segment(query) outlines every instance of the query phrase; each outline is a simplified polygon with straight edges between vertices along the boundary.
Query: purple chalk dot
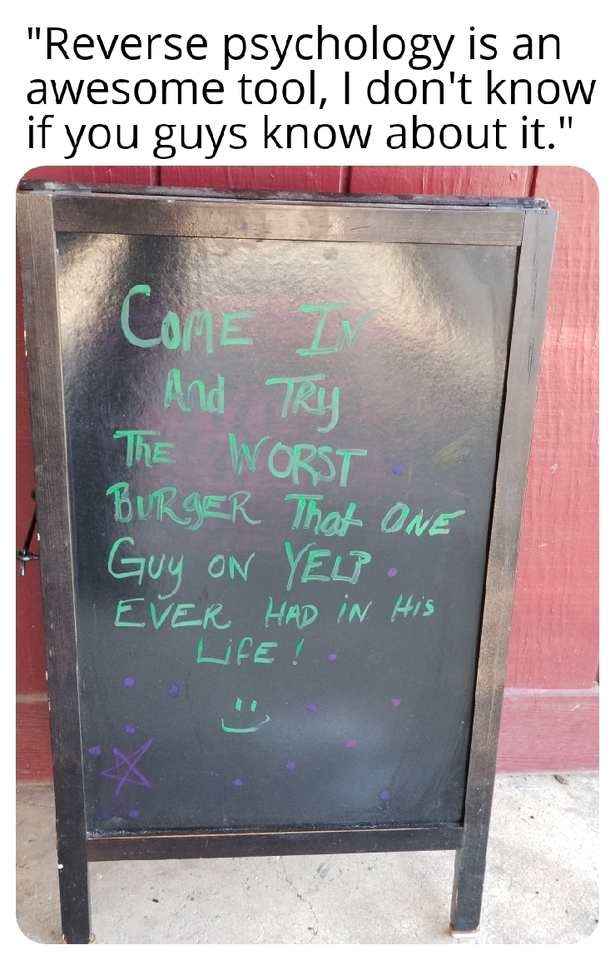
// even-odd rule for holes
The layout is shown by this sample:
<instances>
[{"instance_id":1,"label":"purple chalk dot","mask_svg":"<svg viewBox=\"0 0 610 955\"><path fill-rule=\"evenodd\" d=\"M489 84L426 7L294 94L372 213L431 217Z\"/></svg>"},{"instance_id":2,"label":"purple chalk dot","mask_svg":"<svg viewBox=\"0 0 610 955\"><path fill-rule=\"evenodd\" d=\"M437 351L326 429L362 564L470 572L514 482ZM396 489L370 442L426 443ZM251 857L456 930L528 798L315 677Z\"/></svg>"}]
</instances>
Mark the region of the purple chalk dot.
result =
<instances>
[{"instance_id":1,"label":"purple chalk dot","mask_svg":"<svg viewBox=\"0 0 610 955\"><path fill-rule=\"evenodd\" d=\"M391 794L389 790L385 790L380 793L380 796L381 800L386 801L390 799Z\"/></svg>"},{"instance_id":2,"label":"purple chalk dot","mask_svg":"<svg viewBox=\"0 0 610 955\"><path fill-rule=\"evenodd\" d=\"M173 684L168 691L170 696L174 697L174 698L178 696L180 691L179 685Z\"/></svg>"},{"instance_id":3,"label":"purple chalk dot","mask_svg":"<svg viewBox=\"0 0 610 955\"><path fill-rule=\"evenodd\" d=\"M289 761L286 765L286 769L291 770L295 769L297 765L297 763L293 761Z\"/></svg>"},{"instance_id":4,"label":"purple chalk dot","mask_svg":"<svg viewBox=\"0 0 610 955\"><path fill-rule=\"evenodd\" d=\"M356 741L352 739L353 740L348 740L346 743L346 747L352 747L356 745Z\"/></svg>"},{"instance_id":5,"label":"purple chalk dot","mask_svg":"<svg viewBox=\"0 0 610 955\"><path fill-rule=\"evenodd\" d=\"M91 755L97 756L101 755L102 750L99 746L96 746L89 748L88 751Z\"/></svg>"},{"instance_id":6,"label":"purple chalk dot","mask_svg":"<svg viewBox=\"0 0 610 955\"><path fill-rule=\"evenodd\" d=\"M125 732L128 734L132 735L138 732L137 727L133 726L132 724L128 724L125 728Z\"/></svg>"},{"instance_id":7,"label":"purple chalk dot","mask_svg":"<svg viewBox=\"0 0 610 955\"><path fill-rule=\"evenodd\" d=\"M243 781L240 779L238 778L234 780L234 785L237 787L239 787L243 785Z\"/></svg>"},{"instance_id":8,"label":"purple chalk dot","mask_svg":"<svg viewBox=\"0 0 610 955\"><path fill-rule=\"evenodd\" d=\"M387 575L389 577L395 577L398 573L398 569L393 567L388 570Z\"/></svg>"},{"instance_id":9,"label":"purple chalk dot","mask_svg":"<svg viewBox=\"0 0 610 955\"><path fill-rule=\"evenodd\" d=\"M126 687L131 688L135 685L135 677L131 676L126 678L125 677L124 684Z\"/></svg>"},{"instance_id":10,"label":"purple chalk dot","mask_svg":"<svg viewBox=\"0 0 610 955\"><path fill-rule=\"evenodd\" d=\"M400 476L403 474L404 470L404 466L398 463L396 463L392 465L392 470L395 475Z\"/></svg>"},{"instance_id":11,"label":"purple chalk dot","mask_svg":"<svg viewBox=\"0 0 610 955\"><path fill-rule=\"evenodd\" d=\"M305 708L310 712L317 712L318 710L318 705L314 703L308 703Z\"/></svg>"},{"instance_id":12,"label":"purple chalk dot","mask_svg":"<svg viewBox=\"0 0 610 955\"><path fill-rule=\"evenodd\" d=\"M332 662L336 660L337 658L337 654L333 653L328 655L328 660Z\"/></svg>"},{"instance_id":13,"label":"purple chalk dot","mask_svg":"<svg viewBox=\"0 0 610 955\"><path fill-rule=\"evenodd\" d=\"M102 811L100 814L100 818L104 820L110 819L109 818L109 813L106 811Z\"/></svg>"},{"instance_id":14,"label":"purple chalk dot","mask_svg":"<svg viewBox=\"0 0 610 955\"><path fill-rule=\"evenodd\" d=\"M130 818L134 819L139 817L140 814L139 810L131 809L128 814Z\"/></svg>"},{"instance_id":15,"label":"purple chalk dot","mask_svg":"<svg viewBox=\"0 0 610 955\"><path fill-rule=\"evenodd\" d=\"M392 699L391 702L394 707L396 707L400 705L401 701L400 699Z\"/></svg>"}]
</instances>

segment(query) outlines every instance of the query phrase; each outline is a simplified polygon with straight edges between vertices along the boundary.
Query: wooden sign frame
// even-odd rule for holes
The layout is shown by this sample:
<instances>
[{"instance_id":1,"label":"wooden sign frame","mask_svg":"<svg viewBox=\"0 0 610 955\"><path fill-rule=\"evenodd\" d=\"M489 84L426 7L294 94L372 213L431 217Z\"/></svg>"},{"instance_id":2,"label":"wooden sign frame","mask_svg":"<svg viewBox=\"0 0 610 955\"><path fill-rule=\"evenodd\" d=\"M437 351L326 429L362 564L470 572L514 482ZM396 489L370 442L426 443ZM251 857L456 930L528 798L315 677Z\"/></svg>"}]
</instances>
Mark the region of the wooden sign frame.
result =
<instances>
[{"instance_id":1,"label":"wooden sign frame","mask_svg":"<svg viewBox=\"0 0 610 955\"><path fill-rule=\"evenodd\" d=\"M219 193L209 190L139 189L29 182L18 195L18 225L31 401L55 789L62 930L67 943L85 943L91 940L87 862L94 860L145 859L447 849L457 851L450 926L455 935L478 930L520 527L532 430L549 278L557 216L543 200L353 197L329 195ZM464 817L461 825L276 831L133 834L92 837L86 831L77 657L77 634L67 442L61 361L55 236L65 232L160 236L200 236L345 242L409 243L508 246L518 249L517 278L489 540Z\"/></svg>"}]
</instances>

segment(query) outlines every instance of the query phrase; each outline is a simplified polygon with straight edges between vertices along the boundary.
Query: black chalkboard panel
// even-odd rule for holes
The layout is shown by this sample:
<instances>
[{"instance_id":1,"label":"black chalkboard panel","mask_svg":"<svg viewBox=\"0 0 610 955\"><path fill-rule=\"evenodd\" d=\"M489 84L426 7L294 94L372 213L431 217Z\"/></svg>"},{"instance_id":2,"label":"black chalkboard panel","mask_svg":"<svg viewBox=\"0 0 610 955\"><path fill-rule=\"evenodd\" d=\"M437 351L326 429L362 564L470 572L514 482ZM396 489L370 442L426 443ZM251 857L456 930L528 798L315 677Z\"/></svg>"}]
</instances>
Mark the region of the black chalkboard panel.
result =
<instances>
[{"instance_id":1,"label":"black chalkboard panel","mask_svg":"<svg viewBox=\"0 0 610 955\"><path fill-rule=\"evenodd\" d=\"M47 597L71 631L56 705L76 708L72 728L55 730L56 776L61 788L68 749L76 761L80 839L97 859L155 853L168 835L185 839L175 855L328 850L336 833L373 836L353 848L410 847L379 835L418 833L417 847L468 849L469 816L488 815L512 585L554 218L543 203L411 203L192 195L110 195L33 188L23 195L24 283L31 302L33 400L44 435L56 434L56 469L42 480L41 551L44 566L45 481L49 535L68 531L63 563L70 583L48 580ZM51 314L41 306L43 262L55 302ZM473 915L453 912L453 928L473 928ZM485 821L475 843L484 869ZM43 222L54 245L53 259L39 234ZM215 839L248 836L230 850ZM28 262L40 263L37 283L28 274Z\"/></svg>"}]
</instances>

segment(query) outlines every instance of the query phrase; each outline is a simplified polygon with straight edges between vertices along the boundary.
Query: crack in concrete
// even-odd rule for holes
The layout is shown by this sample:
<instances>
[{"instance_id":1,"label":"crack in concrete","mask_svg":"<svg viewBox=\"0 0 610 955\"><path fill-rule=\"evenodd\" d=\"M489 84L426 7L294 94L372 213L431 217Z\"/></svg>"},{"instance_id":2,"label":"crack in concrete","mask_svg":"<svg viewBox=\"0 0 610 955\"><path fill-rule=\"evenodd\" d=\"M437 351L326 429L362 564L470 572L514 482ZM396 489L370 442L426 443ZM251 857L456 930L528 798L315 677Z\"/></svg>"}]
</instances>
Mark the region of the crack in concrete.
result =
<instances>
[{"instance_id":1,"label":"crack in concrete","mask_svg":"<svg viewBox=\"0 0 610 955\"><path fill-rule=\"evenodd\" d=\"M284 874L284 878L294 891L298 899L306 904L309 908L314 921L313 933L306 944L310 944L314 940L318 933L318 918L310 901L303 896L289 877L286 868L284 859L282 856L280 860Z\"/></svg>"}]
</instances>

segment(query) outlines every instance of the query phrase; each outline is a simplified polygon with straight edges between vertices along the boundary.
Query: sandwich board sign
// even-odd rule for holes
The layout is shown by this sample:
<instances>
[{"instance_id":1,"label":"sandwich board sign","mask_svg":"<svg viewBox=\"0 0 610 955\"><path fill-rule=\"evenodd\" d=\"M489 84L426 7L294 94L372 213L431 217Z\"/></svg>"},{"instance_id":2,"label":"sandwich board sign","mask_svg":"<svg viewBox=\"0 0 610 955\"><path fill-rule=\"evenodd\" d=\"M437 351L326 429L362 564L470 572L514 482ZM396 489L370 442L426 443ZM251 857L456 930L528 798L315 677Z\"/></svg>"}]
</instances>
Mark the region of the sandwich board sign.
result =
<instances>
[{"instance_id":1,"label":"sandwich board sign","mask_svg":"<svg viewBox=\"0 0 610 955\"><path fill-rule=\"evenodd\" d=\"M451 925L455 933L475 931L479 920L511 606L556 215L543 200L492 200L221 193L208 190L142 190L29 182L18 195L19 238L31 397L56 803L62 931L69 944L91 938L88 861L398 850L456 850Z\"/></svg>"}]
</instances>

